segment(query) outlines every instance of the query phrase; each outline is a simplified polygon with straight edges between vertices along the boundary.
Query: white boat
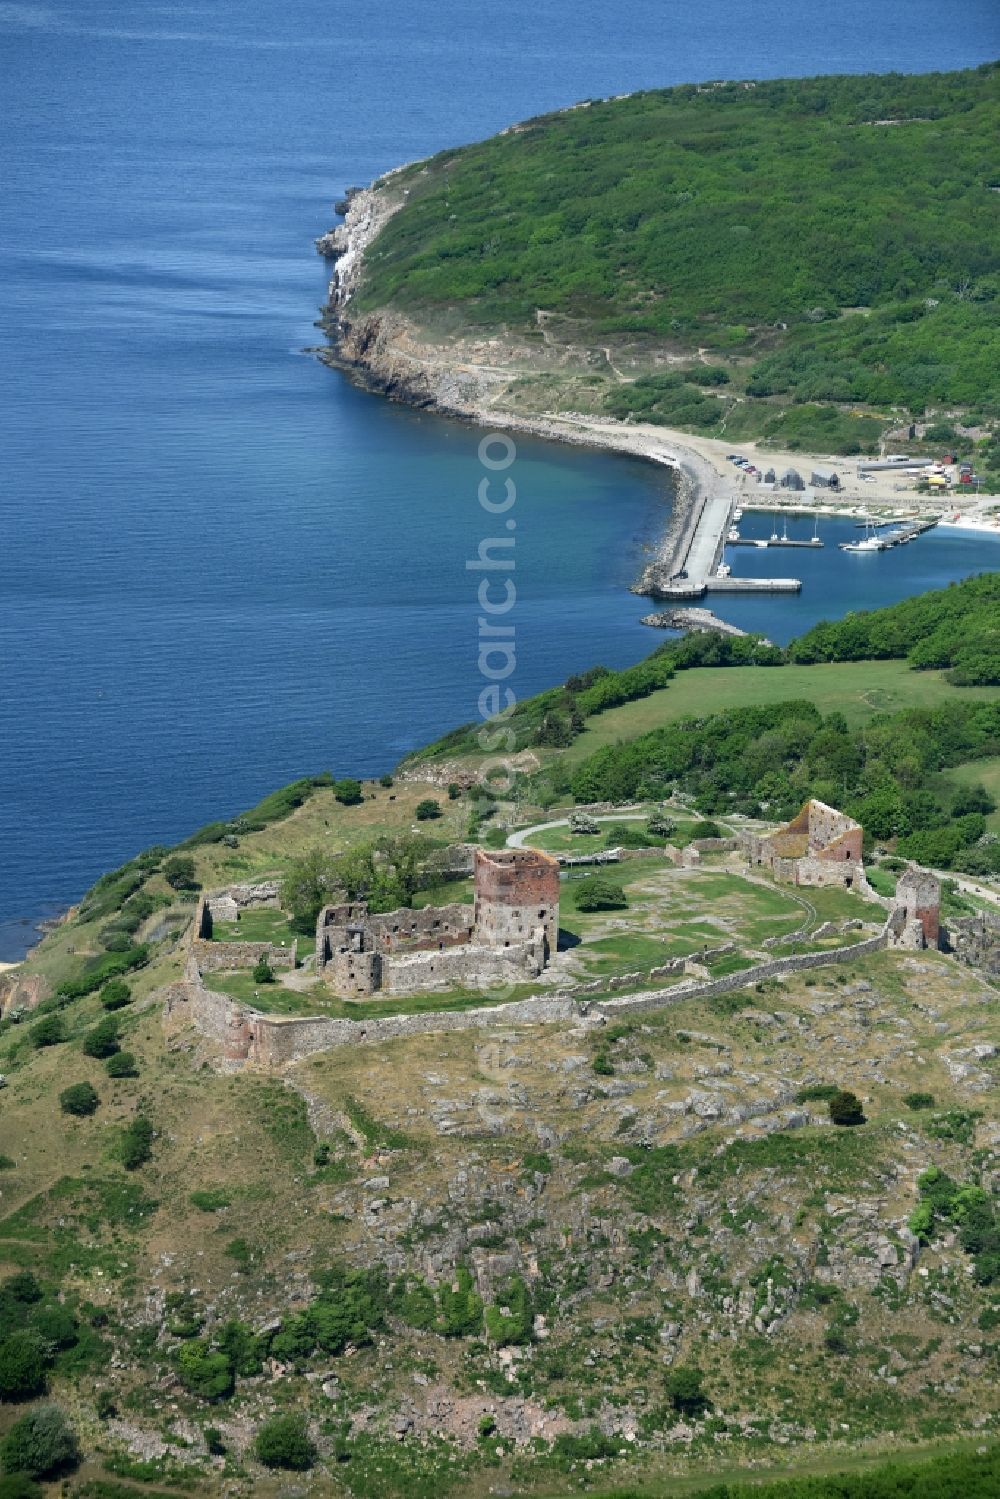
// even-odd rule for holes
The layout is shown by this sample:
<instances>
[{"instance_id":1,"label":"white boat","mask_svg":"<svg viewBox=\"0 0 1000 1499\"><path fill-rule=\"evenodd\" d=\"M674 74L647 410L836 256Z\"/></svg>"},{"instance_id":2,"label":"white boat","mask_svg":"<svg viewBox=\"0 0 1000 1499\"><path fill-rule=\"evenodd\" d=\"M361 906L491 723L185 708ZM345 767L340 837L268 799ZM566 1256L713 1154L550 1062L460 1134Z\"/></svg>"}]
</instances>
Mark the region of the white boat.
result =
<instances>
[{"instance_id":1,"label":"white boat","mask_svg":"<svg viewBox=\"0 0 1000 1499\"><path fill-rule=\"evenodd\" d=\"M735 522L739 522L743 517L743 513L742 509L738 508L733 511L732 520Z\"/></svg>"},{"instance_id":2,"label":"white boat","mask_svg":"<svg viewBox=\"0 0 1000 1499\"><path fill-rule=\"evenodd\" d=\"M738 542L740 539L740 533L738 528L734 524L727 533L727 542Z\"/></svg>"},{"instance_id":3,"label":"white boat","mask_svg":"<svg viewBox=\"0 0 1000 1499\"><path fill-rule=\"evenodd\" d=\"M759 539L754 541L754 545L759 548L768 548L769 542L765 540Z\"/></svg>"},{"instance_id":4,"label":"white boat","mask_svg":"<svg viewBox=\"0 0 1000 1499\"><path fill-rule=\"evenodd\" d=\"M721 579L728 578L731 574L731 567L727 564L723 563L718 567L716 576Z\"/></svg>"},{"instance_id":5,"label":"white boat","mask_svg":"<svg viewBox=\"0 0 1000 1499\"><path fill-rule=\"evenodd\" d=\"M861 553L876 552L883 549L883 544L876 536L869 536L858 542L840 543L840 549L846 552Z\"/></svg>"},{"instance_id":6,"label":"white boat","mask_svg":"<svg viewBox=\"0 0 1000 1499\"><path fill-rule=\"evenodd\" d=\"M862 540L855 542L840 543L840 549L846 552L857 553L867 553L876 552L884 549L884 543L874 534L873 523L870 517L865 515L866 534Z\"/></svg>"}]
</instances>

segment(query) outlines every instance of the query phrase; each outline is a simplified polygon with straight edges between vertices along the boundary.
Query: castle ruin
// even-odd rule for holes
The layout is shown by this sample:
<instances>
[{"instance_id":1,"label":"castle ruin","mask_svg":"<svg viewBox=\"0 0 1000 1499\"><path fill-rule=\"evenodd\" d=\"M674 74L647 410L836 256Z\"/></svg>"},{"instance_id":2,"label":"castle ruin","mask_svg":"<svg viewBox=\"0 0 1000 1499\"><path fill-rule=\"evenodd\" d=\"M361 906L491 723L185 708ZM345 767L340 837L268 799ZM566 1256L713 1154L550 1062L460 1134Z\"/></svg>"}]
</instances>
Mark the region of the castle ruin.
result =
<instances>
[{"instance_id":1,"label":"castle ruin","mask_svg":"<svg viewBox=\"0 0 1000 1499\"><path fill-rule=\"evenodd\" d=\"M894 945L919 949L926 948L937 949L940 945L940 879L930 871L911 863L899 877L890 910L890 928Z\"/></svg>"},{"instance_id":2,"label":"castle ruin","mask_svg":"<svg viewBox=\"0 0 1000 1499\"><path fill-rule=\"evenodd\" d=\"M816 799L808 800L791 821L771 834L764 835L748 832L741 835L741 843L750 865L767 869L775 879L798 885L835 886L866 892L867 884L862 861L863 830L860 824L845 814Z\"/></svg>"},{"instance_id":3,"label":"castle ruin","mask_svg":"<svg viewBox=\"0 0 1000 1499\"><path fill-rule=\"evenodd\" d=\"M473 906L464 903L372 914L362 900L325 906L318 915L314 969L343 997L362 998L375 994L400 995L466 983L516 983L539 977L558 943L559 863L554 857L533 848L493 850L475 849L475 894Z\"/></svg>"}]
</instances>

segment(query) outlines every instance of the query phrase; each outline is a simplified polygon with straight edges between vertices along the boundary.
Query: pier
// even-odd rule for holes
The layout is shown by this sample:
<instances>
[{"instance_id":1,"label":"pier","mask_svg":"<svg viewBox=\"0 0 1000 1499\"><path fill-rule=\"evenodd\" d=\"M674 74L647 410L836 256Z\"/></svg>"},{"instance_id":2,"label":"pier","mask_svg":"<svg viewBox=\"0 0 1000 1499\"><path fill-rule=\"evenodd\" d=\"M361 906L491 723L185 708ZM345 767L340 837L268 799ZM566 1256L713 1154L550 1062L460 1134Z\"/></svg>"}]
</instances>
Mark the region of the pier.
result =
<instances>
[{"instance_id":1,"label":"pier","mask_svg":"<svg viewBox=\"0 0 1000 1499\"><path fill-rule=\"evenodd\" d=\"M727 539L727 545L748 547L761 549L778 547L799 548L814 550L822 548L823 542L816 540L800 540L783 537L776 539L756 539L739 537L739 539Z\"/></svg>"},{"instance_id":2,"label":"pier","mask_svg":"<svg viewBox=\"0 0 1000 1499\"><path fill-rule=\"evenodd\" d=\"M797 593L802 589L800 580L792 578L766 578L718 576L734 510L741 506L743 497L710 470L688 477L695 479L696 491L687 514L671 540L668 552L646 570L636 590L664 600L697 600L712 592L745 593ZM813 546L811 542L786 542L766 542L770 545Z\"/></svg>"}]
</instances>

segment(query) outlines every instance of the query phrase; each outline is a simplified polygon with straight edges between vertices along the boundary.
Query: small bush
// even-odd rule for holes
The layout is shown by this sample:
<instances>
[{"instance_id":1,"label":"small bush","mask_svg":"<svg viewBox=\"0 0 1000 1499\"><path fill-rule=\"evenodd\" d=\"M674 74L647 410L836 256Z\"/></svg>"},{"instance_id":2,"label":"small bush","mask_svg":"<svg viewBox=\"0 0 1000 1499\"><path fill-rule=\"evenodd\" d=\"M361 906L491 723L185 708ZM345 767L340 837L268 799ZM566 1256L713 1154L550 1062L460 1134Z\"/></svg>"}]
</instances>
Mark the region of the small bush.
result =
<instances>
[{"instance_id":1,"label":"small bush","mask_svg":"<svg viewBox=\"0 0 1000 1499\"><path fill-rule=\"evenodd\" d=\"M27 1399L42 1392L45 1387L45 1374L48 1361L40 1339L34 1333L17 1329L0 1343L0 1400L17 1401Z\"/></svg>"},{"instance_id":2,"label":"small bush","mask_svg":"<svg viewBox=\"0 0 1000 1499\"><path fill-rule=\"evenodd\" d=\"M83 1037L82 1048L84 1054L99 1059L106 1059L120 1049L118 1037L118 1022L113 1014L108 1014Z\"/></svg>"},{"instance_id":3,"label":"small bush","mask_svg":"<svg viewBox=\"0 0 1000 1499\"><path fill-rule=\"evenodd\" d=\"M60 1043L66 1040L66 1032L64 1020L57 1012L46 1015L32 1026L28 1032L33 1048L40 1049Z\"/></svg>"},{"instance_id":4,"label":"small bush","mask_svg":"<svg viewBox=\"0 0 1000 1499\"><path fill-rule=\"evenodd\" d=\"M303 1471L312 1467L316 1458L316 1449L309 1436L305 1418L302 1414L288 1414L273 1417L262 1425L257 1433L254 1446L257 1459L267 1467Z\"/></svg>"},{"instance_id":5,"label":"small bush","mask_svg":"<svg viewBox=\"0 0 1000 1499\"><path fill-rule=\"evenodd\" d=\"M200 1189L190 1193L189 1200L194 1207L204 1212L217 1212L231 1205L232 1199L230 1193L223 1189L217 1188L215 1189Z\"/></svg>"},{"instance_id":6,"label":"small bush","mask_svg":"<svg viewBox=\"0 0 1000 1499\"><path fill-rule=\"evenodd\" d=\"M128 1126L123 1130L119 1145L119 1158L126 1170L133 1170L144 1164L151 1158L154 1133L152 1125L148 1119L140 1115Z\"/></svg>"},{"instance_id":7,"label":"small bush","mask_svg":"<svg viewBox=\"0 0 1000 1499\"><path fill-rule=\"evenodd\" d=\"M686 1416L698 1416L708 1408L709 1402L703 1388L703 1377L700 1369L692 1365L674 1367L668 1374L665 1389L673 1409Z\"/></svg>"},{"instance_id":8,"label":"small bush","mask_svg":"<svg viewBox=\"0 0 1000 1499\"><path fill-rule=\"evenodd\" d=\"M828 1108L831 1121L836 1125L845 1127L858 1125L864 1122L864 1114L861 1102L855 1094L848 1090L842 1090L835 1093L828 1101Z\"/></svg>"},{"instance_id":9,"label":"small bush","mask_svg":"<svg viewBox=\"0 0 1000 1499\"><path fill-rule=\"evenodd\" d=\"M11 1473L0 1478L0 1499L43 1499L43 1491L39 1485L25 1473Z\"/></svg>"},{"instance_id":10,"label":"small bush","mask_svg":"<svg viewBox=\"0 0 1000 1499\"><path fill-rule=\"evenodd\" d=\"M274 972L266 956L262 955L255 966L252 975L254 982L258 984L271 984L274 980Z\"/></svg>"},{"instance_id":11,"label":"small bush","mask_svg":"<svg viewBox=\"0 0 1000 1499\"><path fill-rule=\"evenodd\" d=\"M394 783L392 775L388 773L383 773L379 778L379 785L387 789L392 787Z\"/></svg>"},{"instance_id":12,"label":"small bush","mask_svg":"<svg viewBox=\"0 0 1000 1499\"><path fill-rule=\"evenodd\" d=\"M797 1091L795 1095L795 1102L800 1103L815 1101L821 1101L828 1102L841 1091L836 1084L820 1084L808 1085Z\"/></svg>"},{"instance_id":13,"label":"small bush","mask_svg":"<svg viewBox=\"0 0 1000 1499\"><path fill-rule=\"evenodd\" d=\"M915 1091L904 1095L903 1101L909 1109L918 1111L934 1108L936 1099L932 1093L923 1091Z\"/></svg>"},{"instance_id":14,"label":"small bush","mask_svg":"<svg viewBox=\"0 0 1000 1499\"><path fill-rule=\"evenodd\" d=\"M934 1116L926 1126L927 1133L934 1138L968 1145L972 1143L977 1121L982 1116L979 1111L956 1108Z\"/></svg>"},{"instance_id":15,"label":"small bush","mask_svg":"<svg viewBox=\"0 0 1000 1499\"><path fill-rule=\"evenodd\" d=\"M100 1002L106 1011L115 1011L129 1004L131 1000L131 988L123 979L114 978L105 984L100 993Z\"/></svg>"},{"instance_id":16,"label":"small bush","mask_svg":"<svg viewBox=\"0 0 1000 1499\"><path fill-rule=\"evenodd\" d=\"M233 1371L229 1358L223 1353L213 1351L206 1342L192 1337L180 1350L177 1356L177 1369L181 1381L190 1392L204 1399L213 1401L224 1398L231 1394L235 1384Z\"/></svg>"},{"instance_id":17,"label":"small bush","mask_svg":"<svg viewBox=\"0 0 1000 1499\"><path fill-rule=\"evenodd\" d=\"M575 887L574 893L577 909L586 912L622 909L628 908L628 901L623 887L602 876L593 876L581 880Z\"/></svg>"},{"instance_id":18,"label":"small bush","mask_svg":"<svg viewBox=\"0 0 1000 1499\"><path fill-rule=\"evenodd\" d=\"M416 820L425 821L437 819L442 815L440 804L436 800L428 798L418 803L415 812Z\"/></svg>"},{"instance_id":19,"label":"small bush","mask_svg":"<svg viewBox=\"0 0 1000 1499\"><path fill-rule=\"evenodd\" d=\"M97 1395L95 1402L95 1410L99 1420L106 1421L117 1415L118 1408L112 1392L107 1390L101 1390Z\"/></svg>"},{"instance_id":20,"label":"small bush","mask_svg":"<svg viewBox=\"0 0 1000 1499\"><path fill-rule=\"evenodd\" d=\"M486 1309L486 1327L490 1339L500 1346L531 1343L533 1335L533 1309L528 1286L521 1276L514 1275L500 1294L496 1303Z\"/></svg>"},{"instance_id":21,"label":"small bush","mask_svg":"<svg viewBox=\"0 0 1000 1499\"><path fill-rule=\"evenodd\" d=\"M358 805L364 800L361 783L353 778L345 778L334 783L334 794L337 801L344 805Z\"/></svg>"},{"instance_id":22,"label":"small bush","mask_svg":"<svg viewBox=\"0 0 1000 1499\"><path fill-rule=\"evenodd\" d=\"M106 1072L111 1078L126 1078L139 1076L135 1057L131 1052L119 1051L108 1057L105 1062Z\"/></svg>"},{"instance_id":23,"label":"small bush","mask_svg":"<svg viewBox=\"0 0 1000 1499\"><path fill-rule=\"evenodd\" d=\"M200 887L196 877L194 858L187 855L174 855L164 863L162 871L167 883L177 890L196 890Z\"/></svg>"},{"instance_id":24,"label":"small bush","mask_svg":"<svg viewBox=\"0 0 1000 1499\"><path fill-rule=\"evenodd\" d=\"M12 1426L0 1444L0 1456L7 1471L26 1474L33 1478L50 1477L75 1466L79 1460L79 1451L75 1434L58 1406L46 1405L29 1412Z\"/></svg>"},{"instance_id":25,"label":"small bush","mask_svg":"<svg viewBox=\"0 0 1000 1499\"><path fill-rule=\"evenodd\" d=\"M59 1095L59 1103L63 1112L75 1116L83 1117L92 1115L96 1110L100 1101L97 1092L89 1082L81 1082L65 1088Z\"/></svg>"},{"instance_id":26,"label":"small bush","mask_svg":"<svg viewBox=\"0 0 1000 1499\"><path fill-rule=\"evenodd\" d=\"M226 1244L224 1252L233 1259L241 1270L247 1270L252 1263L253 1255L250 1245L244 1238L238 1237L233 1239Z\"/></svg>"}]
</instances>

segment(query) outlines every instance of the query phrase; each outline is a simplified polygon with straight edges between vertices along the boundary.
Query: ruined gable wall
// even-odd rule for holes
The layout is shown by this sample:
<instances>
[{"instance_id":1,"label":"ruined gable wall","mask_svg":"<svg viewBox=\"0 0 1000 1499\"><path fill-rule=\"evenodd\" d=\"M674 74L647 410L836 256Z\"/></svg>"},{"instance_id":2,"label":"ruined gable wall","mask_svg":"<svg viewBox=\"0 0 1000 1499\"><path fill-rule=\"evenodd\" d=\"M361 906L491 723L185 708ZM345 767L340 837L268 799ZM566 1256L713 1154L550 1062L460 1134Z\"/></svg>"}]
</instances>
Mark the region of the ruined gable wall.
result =
<instances>
[{"instance_id":1,"label":"ruined gable wall","mask_svg":"<svg viewBox=\"0 0 1000 1499\"><path fill-rule=\"evenodd\" d=\"M809 855L819 859L836 859L860 861L862 857L863 831L855 821L836 809L817 801L812 801L807 804Z\"/></svg>"},{"instance_id":2,"label":"ruined gable wall","mask_svg":"<svg viewBox=\"0 0 1000 1499\"><path fill-rule=\"evenodd\" d=\"M403 908L392 912L371 915L368 919L377 949L384 954L468 943L472 939L474 916L472 904L457 902L445 906L416 909Z\"/></svg>"}]
</instances>

